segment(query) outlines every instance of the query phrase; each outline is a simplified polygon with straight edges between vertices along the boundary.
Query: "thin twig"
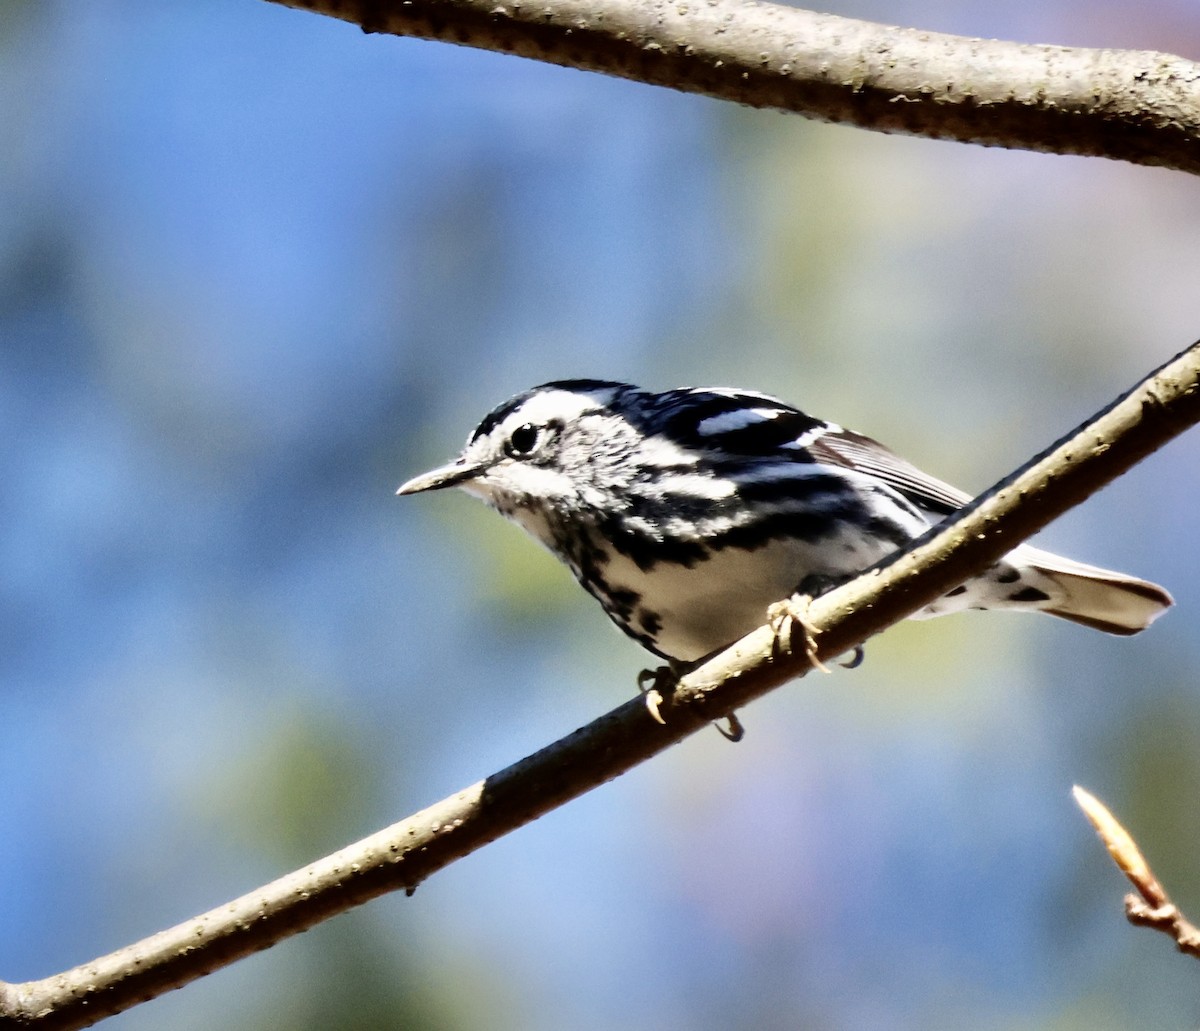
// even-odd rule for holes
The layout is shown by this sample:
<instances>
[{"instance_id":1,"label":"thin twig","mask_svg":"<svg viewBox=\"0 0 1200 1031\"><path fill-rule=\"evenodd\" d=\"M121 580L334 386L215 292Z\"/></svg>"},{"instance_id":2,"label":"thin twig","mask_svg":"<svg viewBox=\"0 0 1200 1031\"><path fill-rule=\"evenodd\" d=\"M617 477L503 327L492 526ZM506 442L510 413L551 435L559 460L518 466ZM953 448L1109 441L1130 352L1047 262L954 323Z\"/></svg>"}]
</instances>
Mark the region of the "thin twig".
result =
<instances>
[{"instance_id":1,"label":"thin twig","mask_svg":"<svg viewBox=\"0 0 1200 1031\"><path fill-rule=\"evenodd\" d=\"M536 3L502 0L273 0L358 24L366 31L418 37L507 53L761 107L792 111L811 118L887 132L1054 153L1100 156L1200 173L1200 64L1157 52L1018 44L895 27L751 0L540 0Z\"/></svg>"},{"instance_id":2,"label":"thin twig","mask_svg":"<svg viewBox=\"0 0 1200 1031\"><path fill-rule=\"evenodd\" d=\"M393 826L231 902L128 947L44 980L0 986L0 1028L79 1028L185 983L386 892L413 888L436 871L573 798L612 779L720 717L813 668L807 647L784 648L770 627L762 627L686 676L660 706L665 726L653 720L641 695L552 745ZM1200 342L1176 357L1094 418L894 559L813 601L807 613L820 659L831 660L987 567L1022 540L1200 420Z\"/></svg>"},{"instance_id":3,"label":"thin twig","mask_svg":"<svg viewBox=\"0 0 1200 1031\"><path fill-rule=\"evenodd\" d=\"M1124 901L1127 920L1136 925L1149 927L1171 936L1180 951L1200 959L1200 930L1188 920L1171 900L1153 873L1133 838L1117 820L1106 806L1083 788L1076 786L1072 789L1074 797L1106 847L1117 866L1137 890L1138 895L1128 894Z\"/></svg>"}]
</instances>

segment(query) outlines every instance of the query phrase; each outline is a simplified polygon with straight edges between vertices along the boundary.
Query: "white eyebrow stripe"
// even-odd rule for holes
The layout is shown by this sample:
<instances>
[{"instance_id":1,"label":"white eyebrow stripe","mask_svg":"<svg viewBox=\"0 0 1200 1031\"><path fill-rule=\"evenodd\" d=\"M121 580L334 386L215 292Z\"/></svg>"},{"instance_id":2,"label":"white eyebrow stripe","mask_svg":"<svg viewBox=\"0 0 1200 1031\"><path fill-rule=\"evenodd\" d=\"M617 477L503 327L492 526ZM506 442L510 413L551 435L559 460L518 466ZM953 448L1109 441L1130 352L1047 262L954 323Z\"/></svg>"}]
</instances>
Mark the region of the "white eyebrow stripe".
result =
<instances>
[{"instance_id":1,"label":"white eyebrow stripe","mask_svg":"<svg viewBox=\"0 0 1200 1031\"><path fill-rule=\"evenodd\" d=\"M713 436L738 430L756 423L770 421L786 413L779 409L750 408L752 409L738 409L712 416L701 421L697 426L697 432L703 436Z\"/></svg>"}]
</instances>

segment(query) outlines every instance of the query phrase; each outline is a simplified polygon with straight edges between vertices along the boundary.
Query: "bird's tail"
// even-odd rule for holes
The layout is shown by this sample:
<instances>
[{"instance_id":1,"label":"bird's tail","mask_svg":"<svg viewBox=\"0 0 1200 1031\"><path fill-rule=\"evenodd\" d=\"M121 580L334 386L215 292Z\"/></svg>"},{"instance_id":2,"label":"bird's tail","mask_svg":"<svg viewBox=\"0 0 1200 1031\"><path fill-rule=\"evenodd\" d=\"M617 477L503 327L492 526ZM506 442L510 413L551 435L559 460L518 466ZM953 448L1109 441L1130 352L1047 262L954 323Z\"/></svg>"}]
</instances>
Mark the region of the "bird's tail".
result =
<instances>
[{"instance_id":1,"label":"bird's tail","mask_svg":"<svg viewBox=\"0 0 1200 1031\"><path fill-rule=\"evenodd\" d=\"M1110 634L1131 636L1145 629L1174 602L1170 593L1157 584L1125 574L1084 564L1027 546L1021 549L1021 565L1027 564L1047 578L1058 588L1042 611Z\"/></svg>"}]
</instances>

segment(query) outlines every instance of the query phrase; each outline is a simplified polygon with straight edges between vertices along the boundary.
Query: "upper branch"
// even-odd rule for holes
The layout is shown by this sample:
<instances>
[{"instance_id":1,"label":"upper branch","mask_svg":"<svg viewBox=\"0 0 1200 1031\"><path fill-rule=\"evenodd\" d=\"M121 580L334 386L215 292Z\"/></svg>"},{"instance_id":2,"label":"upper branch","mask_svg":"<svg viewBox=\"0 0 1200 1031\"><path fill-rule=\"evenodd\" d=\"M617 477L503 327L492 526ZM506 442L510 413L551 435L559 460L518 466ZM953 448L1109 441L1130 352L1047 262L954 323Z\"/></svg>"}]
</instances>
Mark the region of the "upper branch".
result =
<instances>
[{"instance_id":1,"label":"upper branch","mask_svg":"<svg viewBox=\"0 0 1200 1031\"><path fill-rule=\"evenodd\" d=\"M748 0L541 0L536 4L498 0L273 0L357 23L365 30L451 42L604 73L750 105L794 111L811 118L877 130L1055 153L1100 156L1200 173L1200 64L1160 52L1027 45L906 29Z\"/></svg>"}]
</instances>

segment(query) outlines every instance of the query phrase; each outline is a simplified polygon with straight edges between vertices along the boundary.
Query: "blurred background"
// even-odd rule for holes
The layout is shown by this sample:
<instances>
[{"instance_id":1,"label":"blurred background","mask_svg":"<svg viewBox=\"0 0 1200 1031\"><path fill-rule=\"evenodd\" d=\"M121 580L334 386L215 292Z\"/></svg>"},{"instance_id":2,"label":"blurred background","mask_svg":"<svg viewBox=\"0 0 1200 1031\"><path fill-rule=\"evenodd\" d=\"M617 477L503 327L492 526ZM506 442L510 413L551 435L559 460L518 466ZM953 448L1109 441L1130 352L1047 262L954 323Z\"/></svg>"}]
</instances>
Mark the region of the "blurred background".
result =
<instances>
[{"instance_id":1,"label":"blurred background","mask_svg":"<svg viewBox=\"0 0 1200 1031\"><path fill-rule=\"evenodd\" d=\"M482 414L512 393L554 377L609 376L656 387L719 383L766 390L886 441L939 477L983 490L1200 335L1200 187L1182 173L869 134L453 46L379 36L255 0L166 5L138 0L80 4L7 1L0 12L0 978L45 977L210 908L479 779L629 698L647 657L522 533L462 494L395 499L399 482L453 455ZM864 667L799 681L742 713L749 736L736 748L709 732L437 875L410 898L386 898L118 1018L111 1028L239 1029L1192 1028L1200 1024L1198 969L1166 940L1122 920L1123 883L1068 796L1079 781L1124 817L1176 899L1200 918L1200 553L1192 536L1200 494L1200 436L1192 432L1055 525L1043 544L1167 584L1179 606L1143 637L1122 641L1046 618L981 613L896 628L868 645ZM964 34L1076 45L1160 49L1200 58L1200 11L1192 0L1125 3L843 0L834 12Z\"/></svg>"}]
</instances>

